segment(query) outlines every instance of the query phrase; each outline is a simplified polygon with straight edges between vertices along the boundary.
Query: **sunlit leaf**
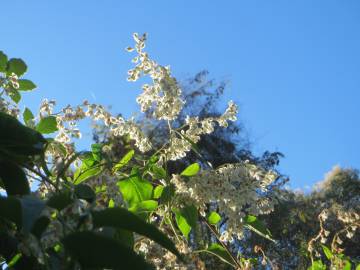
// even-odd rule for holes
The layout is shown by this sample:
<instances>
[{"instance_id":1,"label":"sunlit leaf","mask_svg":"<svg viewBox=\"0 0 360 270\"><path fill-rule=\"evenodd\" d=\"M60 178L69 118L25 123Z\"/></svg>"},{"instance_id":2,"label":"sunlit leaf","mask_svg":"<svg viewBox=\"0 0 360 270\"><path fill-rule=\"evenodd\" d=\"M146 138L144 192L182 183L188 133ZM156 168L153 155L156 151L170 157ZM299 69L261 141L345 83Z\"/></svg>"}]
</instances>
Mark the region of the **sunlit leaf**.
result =
<instances>
[{"instance_id":1,"label":"sunlit leaf","mask_svg":"<svg viewBox=\"0 0 360 270\"><path fill-rule=\"evenodd\" d=\"M217 213L213 211L213 212L210 213L208 217L208 222L212 225L216 225L219 221L220 223L221 217L218 213Z\"/></svg>"},{"instance_id":2,"label":"sunlit leaf","mask_svg":"<svg viewBox=\"0 0 360 270\"><path fill-rule=\"evenodd\" d=\"M327 258L327 259L332 260L330 259L334 256L333 255L331 251L327 246L323 245L321 245L325 255Z\"/></svg>"},{"instance_id":3,"label":"sunlit leaf","mask_svg":"<svg viewBox=\"0 0 360 270\"><path fill-rule=\"evenodd\" d=\"M134 155L135 151L134 150L130 150L117 164L113 167L113 171L115 171L115 172L119 170L123 167L131 160Z\"/></svg>"},{"instance_id":4,"label":"sunlit leaf","mask_svg":"<svg viewBox=\"0 0 360 270\"><path fill-rule=\"evenodd\" d=\"M181 171L181 176L184 176L189 177L197 175L198 171L199 173L200 167L198 163L194 163L190 165L182 172Z\"/></svg>"},{"instance_id":5,"label":"sunlit leaf","mask_svg":"<svg viewBox=\"0 0 360 270\"><path fill-rule=\"evenodd\" d=\"M159 199L161 196L163 192L164 188L164 187L163 185L159 185L155 187L154 192L154 196L152 196L156 199Z\"/></svg>"},{"instance_id":6,"label":"sunlit leaf","mask_svg":"<svg viewBox=\"0 0 360 270\"><path fill-rule=\"evenodd\" d=\"M183 208L179 209L172 209L175 214L176 224L177 222L178 227L185 237L188 238L189 232L190 234L191 229L196 227L198 218L198 213L196 207L192 205L188 205Z\"/></svg>"},{"instance_id":7,"label":"sunlit leaf","mask_svg":"<svg viewBox=\"0 0 360 270\"><path fill-rule=\"evenodd\" d=\"M138 175L134 175L124 180L122 180L118 183L119 187L124 199L129 205L131 207L137 203L146 200L150 200L152 197L152 193L153 187L149 181L142 179Z\"/></svg>"}]
</instances>

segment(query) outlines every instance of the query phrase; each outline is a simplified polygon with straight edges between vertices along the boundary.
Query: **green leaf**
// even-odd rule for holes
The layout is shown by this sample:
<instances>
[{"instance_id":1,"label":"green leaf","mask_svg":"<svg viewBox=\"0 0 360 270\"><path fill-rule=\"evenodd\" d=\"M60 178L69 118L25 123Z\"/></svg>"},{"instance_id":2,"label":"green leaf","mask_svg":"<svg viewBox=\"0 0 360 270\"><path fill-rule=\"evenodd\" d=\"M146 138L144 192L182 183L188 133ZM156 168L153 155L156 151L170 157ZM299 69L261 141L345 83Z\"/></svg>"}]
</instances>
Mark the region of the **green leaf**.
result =
<instances>
[{"instance_id":1,"label":"green leaf","mask_svg":"<svg viewBox=\"0 0 360 270\"><path fill-rule=\"evenodd\" d=\"M154 199L159 199L161 196L163 192L164 188L164 186L163 185L159 185L155 187L154 192Z\"/></svg>"},{"instance_id":2,"label":"green leaf","mask_svg":"<svg viewBox=\"0 0 360 270\"><path fill-rule=\"evenodd\" d=\"M17 195L25 195L30 194L30 189L29 184L27 178L23 169L16 164L12 162L3 160L0 164L0 177L4 186L8 196Z\"/></svg>"},{"instance_id":3,"label":"green leaf","mask_svg":"<svg viewBox=\"0 0 360 270\"><path fill-rule=\"evenodd\" d=\"M46 144L46 140L42 136L42 135L34 130L23 125L15 118L9 115L0 112L0 158L10 159L17 160L17 161L27 159L27 156L40 155L43 151Z\"/></svg>"},{"instance_id":4,"label":"green leaf","mask_svg":"<svg viewBox=\"0 0 360 270\"><path fill-rule=\"evenodd\" d=\"M137 270L151 269L141 256L137 255L134 251L123 245L118 241L114 239L91 232L86 231L82 232L76 232L67 236L63 239L63 243L67 252L71 255L72 258L78 261L83 269L105 268L118 269L133 269Z\"/></svg>"},{"instance_id":5,"label":"green leaf","mask_svg":"<svg viewBox=\"0 0 360 270\"><path fill-rule=\"evenodd\" d=\"M93 159L96 161L100 162L101 161L101 157L102 149L103 145L101 144L92 144L91 146Z\"/></svg>"},{"instance_id":6,"label":"green leaf","mask_svg":"<svg viewBox=\"0 0 360 270\"><path fill-rule=\"evenodd\" d=\"M33 114L30 110L31 109L25 108L24 112L23 113L23 117L25 124L28 124L29 121L34 119L34 115Z\"/></svg>"},{"instance_id":7,"label":"green leaf","mask_svg":"<svg viewBox=\"0 0 360 270\"><path fill-rule=\"evenodd\" d=\"M177 222L178 227L185 237L188 238L189 232L190 234L191 229L196 227L198 218L198 212L195 206L193 205L189 205L181 209L172 209L175 214L176 224Z\"/></svg>"},{"instance_id":8,"label":"green leaf","mask_svg":"<svg viewBox=\"0 0 360 270\"><path fill-rule=\"evenodd\" d=\"M218 213L217 213L213 211L213 213L212 211L208 217L208 222L212 225L216 225L219 221L220 223L221 217Z\"/></svg>"},{"instance_id":9,"label":"green leaf","mask_svg":"<svg viewBox=\"0 0 360 270\"><path fill-rule=\"evenodd\" d=\"M16 103L18 104L20 102L21 98L21 94L15 89L10 89L8 93L9 97Z\"/></svg>"},{"instance_id":10,"label":"green leaf","mask_svg":"<svg viewBox=\"0 0 360 270\"><path fill-rule=\"evenodd\" d=\"M145 200L147 201L142 201L136 204L127 210L136 214L153 212L157 208L158 204L157 201L151 200Z\"/></svg>"},{"instance_id":11,"label":"green leaf","mask_svg":"<svg viewBox=\"0 0 360 270\"><path fill-rule=\"evenodd\" d=\"M117 228L115 231L115 233L114 238L128 247L132 249L134 245L134 234L130 231Z\"/></svg>"},{"instance_id":12,"label":"green leaf","mask_svg":"<svg viewBox=\"0 0 360 270\"><path fill-rule=\"evenodd\" d=\"M161 195L160 199L160 203L165 204L171 201L173 197L175 194L175 188L173 184L171 184L169 185L164 187L164 188Z\"/></svg>"},{"instance_id":13,"label":"green leaf","mask_svg":"<svg viewBox=\"0 0 360 270\"><path fill-rule=\"evenodd\" d=\"M31 80L23 79L19 79L18 81L19 85L19 88L16 90L23 91L30 91L36 88L37 87Z\"/></svg>"},{"instance_id":14,"label":"green leaf","mask_svg":"<svg viewBox=\"0 0 360 270\"><path fill-rule=\"evenodd\" d=\"M199 172L200 168L199 164L198 163L194 163L190 165L181 173L181 176L191 177L194 176Z\"/></svg>"},{"instance_id":15,"label":"green leaf","mask_svg":"<svg viewBox=\"0 0 360 270\"><path fill-rule=\"evenodd\" d=\"M177 209L173 209L173 211L175 214L175 219L178 227L181 232L185 237L187 240L189 235L189 234L191 230L191 226L188 223L184 216L182 216L180 211Z\"/></svg>"},{"instance_id":16,"label":"green leaf","mask_svg":"<svg viewBox=\"0 0 360 270\"><path fill-rule=\"evenodd\" d=\"M152 165L151 168L151 170L157 179L165 179L167 175L167 174L164 168L160 167L156 165Z\"/></svg>"},{"instance_id":17,"label":"green leaf","mask_svg":"<svg viewBox=\"0 0 360 270\"><path fill-rule=\"evenodd\" d=\"M0 195L0 217L8 220L15 223L17 225L18 229L20 229L22 225L22 214L21 205L20 201L16 198L12 197L1 197Z\"/></svg>"},{"instance_id":18,"label":"green leaf","mask_svg":"<svg viewBox=\"0 0 360 270\"><path fill-rule=\"evenodd\" d=\"M36 129L39 132L43 134L49 134L54 132L58 130L57 125L56 117L52 116L48 116L46 117L41 119L39 123L37 124Z\"/></svg>"},{"instance_id":19,"label":"green leaf","mask_svg":"<svg viewBox=\"0 0 360 270\"><path fill-rule=\"evenodd\" d=\"M321 260L316 260L318 261L314 261L312 265L307 269L309 270L326 270L326 265L323 264Z\"/></svg>"},{"instance_id":20,"label":"green leaf","mask_svg":"<svg viewBox=\"0 0 360 270\"><path fill-rule=\"evenodd\" d=\"M130 150L117 164L113 167L113 171L115 172L119 170L127 164L131 160L134 155L135 151L134 150Z\"/></svg>"},{"instance_id":21,"label":"green leaf","mask_svg":"<svg viewBox=\"0 0 360 270\"><path fill-rule=\"evenodd\" d=\"M69 191L64 191L61 193L57 193L48 199L47 203L46 201L47 206L48 206L57 210L60 211L65 208L73 202L73 200Z\"/></svg>"},{"instance_id":22,"label":"green leaf","mask_svg":"<svg viewBox=\"0 0 360 270\"><path fill-rule=\"evenodd\" d=\"M143 219L144 220L146 220L151 212L155 211L158 206L158 202L153 200L145 200L147 201L142 201L134 205L130 208L128 210L133 213L137 215Z\"/></svg>"},{"instance_id":23,"label":"green leaf","mask_svg":"<svg viewBox=\"0 0 360 270\"><path fill-rule=\"evenodd\" d=\"M235 266L231 257L227 252L224 247L223 248L220 244L214 243L212 245L205 250L202 250L216 256L221 260L226 263L232 266Z\"/></svg>"},{"instance_id":24,"label":"green leaf","mask_svg":"<svg viewBox=\"0 0 360 270\"><path fill-rule=\"evenodd\" d=\"M77 198L85 200L91 203L92 202L95 200L96 196L95 192L93 190L89 185L84 184L80 184L76 186L75 187L75 194L77 197Z\"/></svg>"},{"instance_id":25,"label":"green leaf","mask_svg":"<svg viewBox=\"0 0 360 270\"><path fill-rule=\"evenodd\" d=\"M74 175L75 181L74 179L74 184L77 185L92 177L99 175L102 171L102 166L96 165L94 167L83 170L81 170Z\"/></svg>"},{"instance_id":26,"label":"green leaf","mask_svg":"<svg viewBox=\"0 0 360 270\"><path fill-rule=\"evenodd\" d=\"M347 260L346 259L345 264L342 270L351 270L351 264L349 260Z\"/></svg>"},{"instance_id":27,"label":"green leaf","mask_svg":"<svg viewBox=\"0 0 360 270\"><path fill-rule=\"evenodd\" d=\"M332 256L333 258L333 253L331 251L327 246L323 245L321 245L325 255L329 261L330 259L331 261Z\"/></svg>"},{"instance_id":28,"label":"green leaf","mask_svg":"<svg viewBox=\"0 0 360 270\"><path fill-rule=\"evenodd\" d=\"M131 176L125 180L118 182L118 185L122 194L124 199L129 205L131 207L137 203L146 200L150 200L152 197L152 193L153 187L149 181L141 179L138 175L133 175L135 176Z\"/></svg>"},{"instance_id":29,"label":"green leaf","mask_svg":"<svg viewBox=\"0 0 360 270\"><path fill-rule=\"evenodd\" d=\"M277 242L275 240L271 238L271 234L262 221L261 221L256 217L252 215L247 215L244 219L244 221L245 227L251 230L261 236L273 242Z\"/></svg>"},{"instance_id":30,"label":"green leaf","mask_svg":"<svg viewBox=\"0 0 360 270\"><path fill-rule=\"evenodd\" d=\"M5 54L1 51L0 52L0 72L5 72L6 70L8 59L7 55Z\"/></svg>"},{"instance_id":31,"label":"green leaf","mask_svg":"<svg viewBox=\"0 0 360 270\"><path fill-rule=\"evenodd\" d=\"M152 225L145 222L138 217L134 214L122 208L114 207L115 208L110 208L100 211L92 211L93 220L93 224L95 228L104 227L108 226L111 227L119 228L134 232L147 237L161 245L170 251L178 256L180 256L175 246L171 240L165 235Z\"/></svg>"},{"instance_id":32,"label":"green leaf","mask_svg":"<svg viewBox=\"0 0 360 270\"><path fill-rule=\"evenodd\" d=\"M46 205L43 201L35 197L29 196L25 196L20 199L22 212L22 228L23 232L28 233L32 230L35 223L38 219L40 216Z\"/></svg>"},{"instance_id":33,"label":"green leaf","mask_svg":"<svg viewBox=\"0 0 360 270\"><path fill-rule=\"evenodd\" d=\"M360 270L360 265L359 263L356 267L356 270Z\"/></svg>"},{"instance_id":34,"label":"green leaf","mask_svg":"<svg viewBox=\"0 0 360 270\"><path fill-rule=\"evenodd\" d=\"M18 76L20 76L24 74L27 70L27 66L23 60L21 59L15 58L13 58L9 60L7 64L7 73L9 74L14 73Z\"/></svg>"},{"instance_id":35,"label":"green leaf","mask_svg":"<svg viewBox=\"0 0 360 270\"><path fill-rule=\"evenodd\" d=\"M50 219L49 218L45 216L42 216L38 218L34 223L31 230L31 234L33 234L36 238L40 240L41 237L43 233L46 229L50 223Z\"/></svg>"}]
</instances>

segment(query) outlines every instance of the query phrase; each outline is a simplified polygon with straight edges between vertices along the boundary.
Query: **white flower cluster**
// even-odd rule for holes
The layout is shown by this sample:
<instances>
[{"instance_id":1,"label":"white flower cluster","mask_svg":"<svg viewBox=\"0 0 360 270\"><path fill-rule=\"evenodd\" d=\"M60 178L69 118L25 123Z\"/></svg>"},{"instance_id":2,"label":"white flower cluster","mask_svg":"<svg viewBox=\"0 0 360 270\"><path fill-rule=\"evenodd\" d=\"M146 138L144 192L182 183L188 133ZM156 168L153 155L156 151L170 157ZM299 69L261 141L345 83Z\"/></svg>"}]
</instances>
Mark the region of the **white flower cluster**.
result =
<instances>
[{"instance_id":1,"label":"white flower cluster","mask_svg":"<svg viewBox=\"0 0 360 270\"><path fill-rule=\"evenodd\" d=\"M143 75L149 75L152 80L152 84L144 84L142 93L138 96L137 101L140 104L142 112L153 111L153 118L160 120L166 120L170 121L176 119L181 111L185 102L181 97L182 92L175 78L171 76L170 67L164 67L149 58L148 54L144 51L146 38L146 34L139 36L136 32L133 36L135 43L135 48L126 48L130 52L136 50L138 55L131 61L137 64L133 69L129 70L128 81L136 81ZM191 143L196 143L200 140L200 136L204 134L209 134L213 132L215 123L222 127L228 127L228 121L236 121L237 107L231 100L224 114L217 118L211 117L201 120L197 117L186 117L186 130L181 130L180 134L171 130L169 146L164 151L164 157L168 160L177 160L185 157L187 152L191 150Z\"/></svg>"},{"instance_id":2,"label":"white flower cluster","mask_svg":"<svg viewBox=\"0 0 360 270\"><path fill-rule=\"evenodd\" d=\"M57 141L66 144L70 143L71 138L81 138L81 133L77 126L77 122L88 117L95 121L102 121L106 126L110 128L110 132L115 136L121 136L127 134L135 141L135 145L139 148L140 151L145 152L151 149L151 144L136 123L131 119L127 121L122 116L112 116L103 106L95 104L91 104L84 100L83 104L73 107L69 105L62 109L61 112L55 114L57 123L58 133L55 139ZM53 110L55 105L55 101L43 100L40 106L40 112L39 117L42 118L53 114Z\"/></svg>"},{"instance_id":3,"label":"white flower cluster","mask_svg":"<svg viewBox=\"0 0 360 270\"><path fill-rule=\"evenodd\" d=\"M236 164L227 164L215 170L205 170L196 176L190 178L187 182L178 175L173 175L171 182L176 186L176 193L181 196L184 202L193 202L203 214L207 203L215 203L220 210L228 219L228 223L227 231L223 233L222 240L231 240L232 235L236 235L240 239L242 235L242 223L241 218L248 214L254 215L267 214L273 211L274 203L271 199L267 198L264 193L269 185L276 180L277 176L273 171L264 171L254 165L247 163L240 163Z\"/></svg>"},{"instance_id":4,"label":"white flower cluster","mask_svg":"<svg viewBox=\"0 0 360 270\"><path fill-rule=\"evenodd\" d=\"M131 61L137 65L132 69L128 71L128 81L135 81L139 79L142 74L149 75L152 80L152 84L143 84L143 93L137 98L137 102L140 104L142 112L145 112L153 108L154 110L153 114L156 119L163 120L175 120L183 107L184 102L181 98L181 90L175 78L171 76L170 68L162 66L149 58L148 53L144 52L146 37L146 33L140 37L137 33L134 33L133 37L136 43L135 48L138 55ZM127 51L132 51L135 49L128 47Z\"/></svg>"},{"instance_id":5,"label":"white flower cluster","mask_svg":"<svg viewBox=\"0 0 360 270\"><path fill-rule=\"evenodd\" d=\"M228 121L236 121L237 107L231 100L224 114L219 117L211 117L201 120L197 117L189 117L189 116L185 119L186 129L182 129L179 133L172 131L170 139L169 147L164 150L164 154L168 160L177 160L185 157L187 152L191 150L192 144L190 143L195 143L199 142L201 135L213 133L215 125L217 122L220 126L225 127L228 125Z\"/></svg>"},{"instance_id":6,"label":"white flower cluster","mask_svg":"<svg viewBox=\"0 0 360 270\"><path fill-rule=\"evenodd\" d=\"M188 259L186 263L180 261L174 254L163 248L158 244L151 240L147 239L142 239L141 242L136 244L138 252L144 255L146 260L155 266L156 270L174 270L172 269L181 270L192 270L205 269L204 263L194 254L192 254L188 244L182 241L175 241L175 239L171 239L176 243L176 248L181 254L186 255Z\"/></svg>"}]
</instances>

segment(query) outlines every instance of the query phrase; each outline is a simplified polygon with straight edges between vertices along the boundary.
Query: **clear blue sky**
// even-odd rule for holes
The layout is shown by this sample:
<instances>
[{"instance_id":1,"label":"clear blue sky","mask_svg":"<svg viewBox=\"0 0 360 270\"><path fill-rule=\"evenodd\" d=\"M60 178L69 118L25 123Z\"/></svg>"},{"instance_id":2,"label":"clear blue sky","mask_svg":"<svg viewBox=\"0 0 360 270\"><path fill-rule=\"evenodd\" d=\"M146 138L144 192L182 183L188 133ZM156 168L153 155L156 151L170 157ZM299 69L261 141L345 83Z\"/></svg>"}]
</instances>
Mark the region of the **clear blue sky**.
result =
<instances>
[{"instance_id":1,"label":"clear blue sky","mask_svg":"<svg viewBox=\"0 0 360 270\"><path fill-rule=\"evenodd\" d=\"M84 99L114 106L112 110L129 115L139 109L134 99L139 92L135 85L125 81L127 70L131 67L130 56L123 49L132 43L131 36L133 32L149 32L148 50L161 64L170 64L176 76L181 79L204 69L209 70L212 78L231 80L226 98L232 98L240 104L240 120L244 123L253 142L255 151L274 150L283 152L286 156L282 161L281 170L291 177L292 187L305 187L318 181L335 164L360 168L360 127L359 123L360 79L360 2L356 0L341 1L337 0L259 1L205 1L155 1L118 1L114 0L60 1L22 1L13 0L1 2L0 31L0 50L4 50L9 56L23 58L30 68L27 76L37 83L39 87L36 92L26 95L25 102L35 109L43 97L55 98L62 105L79 103Z\"/></svg>"}]
</instances>

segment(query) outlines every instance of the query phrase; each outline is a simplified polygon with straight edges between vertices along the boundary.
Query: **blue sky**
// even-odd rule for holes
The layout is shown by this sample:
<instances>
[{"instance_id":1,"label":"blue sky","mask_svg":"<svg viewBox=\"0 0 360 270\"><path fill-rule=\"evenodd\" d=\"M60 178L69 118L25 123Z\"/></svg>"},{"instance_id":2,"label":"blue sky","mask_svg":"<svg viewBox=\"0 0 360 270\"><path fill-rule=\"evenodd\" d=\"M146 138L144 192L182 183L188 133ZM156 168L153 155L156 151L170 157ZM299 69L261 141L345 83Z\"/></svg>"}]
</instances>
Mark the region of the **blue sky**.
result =
<instances>
[{"instance_id":1,"label":"blue sky","mask_svg":"<svg viewBox=\"0 0 360 270\"><path fill-rule=\"evenodd\" d=\"M130 56L123 49L132 43L131 34L136 31L149 33L148 50L161 64L170 64L174 73L179 79L188 77L203 69L209 70L212 78L231 81L225 98L234 99L240 106L239 120L243 122L252 141L256 152L267 150L283 152L286 156L281 163L281 170L291 177L291 186L305 188L323 178L324 173L337 164L347 167L360 167L359 117L360 81L360 2L356 0L340 1L336 0L262 1L184 1L118 1L114 0L60 1L20 1L14 0L1 2L0 31L0 48L10 56L23 58L29 65L28 77L39 85L37 91L26 95L23 102L35 110L43 97L54 98L62 105L79 103L84 99L113 106L113 112L121 112L128 116L139 110L134 98L140 91L136 85L128 83L125 79L127 70L131 67Z\"/></svg>"}]
</instances>

